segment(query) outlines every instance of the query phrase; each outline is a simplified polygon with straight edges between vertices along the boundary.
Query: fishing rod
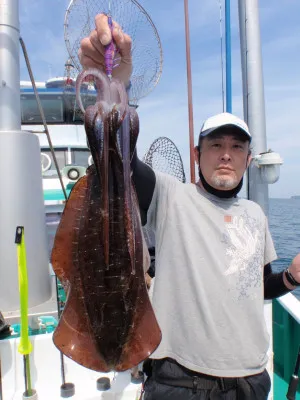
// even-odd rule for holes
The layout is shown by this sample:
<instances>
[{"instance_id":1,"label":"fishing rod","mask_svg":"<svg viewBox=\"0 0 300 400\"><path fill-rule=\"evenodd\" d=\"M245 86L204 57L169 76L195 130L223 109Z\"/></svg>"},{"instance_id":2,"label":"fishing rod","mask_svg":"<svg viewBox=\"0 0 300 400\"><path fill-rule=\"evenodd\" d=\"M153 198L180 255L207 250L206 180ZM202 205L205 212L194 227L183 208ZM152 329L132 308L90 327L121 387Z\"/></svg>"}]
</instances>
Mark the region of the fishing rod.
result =
<instances>
[{"instance_id":1,"label":"fishing rod","mask_svg":"<svg viewBox=\"0 0 300 400\"><path fill-rule=\"evenodd\" d=\"M188 0L184 0L185 27L186 49L187 71L188 100L189 131L190 157L190 172L191 182L195 184L195 167L194 144L194 134L193 111L192 86L191 62L190 41L189 17ZM231 42L230 19L230 1L226 0L225 4L226 42L226 111L231 113L232 111L231 69Z\"/></svg>"},{"instance_id":2,"label":"fishing rod","mask_svg":"<svg viewBox=\"0 0 300 400\"><path fill-rule=\"evenodd\" d=\"M289 385L288 390L286 397L289 400L295 400L296 398L296 394L299 381L299 377L300 361L300 347L299 345L298 354L295 367L294 372L291 377Z\"/></svg>"},{"instance_id":3,"label":"fishing rod","mask_svg":"<svg viewBox=\"0 0 300 400\"><path fill-rule=\"evenodd\" d=\"M63 353L60 350L60 361L61 377L62 383L60 387L60 393L62 398L67 398L71 397L75 395L75 384L74 384L70 382L66 382L65 368L64 359ZM56 297L57 305L58 319L59 321L62 313L62 311L60 301L59 291L58 286L58 279L56 274L55 276Z\"/></svg>"},{"instance_id":4,"label":"fishing rod","mask_svg":"<svg viewBox=\"0 0 300 400\"><path fill-rule=\"evenodd\" d=\"M194 134L193 111L192 87L191 64L190 44L189 21L188 0L184 0L185 27L186 49L187 71L188 100L188 105L189 127L189 133L190 155L190 172L191 182L195 184L195 168L194 145Z\"/></svg>"}]
</instances>

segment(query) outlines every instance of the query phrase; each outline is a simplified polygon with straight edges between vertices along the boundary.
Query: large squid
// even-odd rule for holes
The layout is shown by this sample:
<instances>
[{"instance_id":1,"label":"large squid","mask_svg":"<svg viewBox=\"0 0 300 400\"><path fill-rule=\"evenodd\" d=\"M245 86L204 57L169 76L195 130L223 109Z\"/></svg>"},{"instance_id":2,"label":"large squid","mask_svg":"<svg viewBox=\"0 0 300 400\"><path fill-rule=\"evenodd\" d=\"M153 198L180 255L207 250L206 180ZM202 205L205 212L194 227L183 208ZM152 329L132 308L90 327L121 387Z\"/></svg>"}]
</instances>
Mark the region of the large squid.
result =
<instances>
[{"instance_id":1,"label":"large squid","mask_svg":"<svg viewBox=\"0 0 300 400\"><path fill-rule=\"evenodd\" d=\"M137 198L131 179L130 161L134 151L139 131L139 120L135 109L127 107L127 96L123 85L116 80L110 80L98 70L88 70L81 74L77 81L77 95L81 84L87 75L95 75L98 92L97 103L85 111L85 128L94 163L87 170L87 174L76 183L66 204L56 235L52 255L52 264L55 272L67 290L67 299L65 307L53 336L54 343L62 353L85 367L102 372L127 370L135 366L148 357L160 343L161 333L148 296L144 275L148 265L148 253L143 237ZM79 95L78 101L82 105Z\"/></svg>"}]
</instances>

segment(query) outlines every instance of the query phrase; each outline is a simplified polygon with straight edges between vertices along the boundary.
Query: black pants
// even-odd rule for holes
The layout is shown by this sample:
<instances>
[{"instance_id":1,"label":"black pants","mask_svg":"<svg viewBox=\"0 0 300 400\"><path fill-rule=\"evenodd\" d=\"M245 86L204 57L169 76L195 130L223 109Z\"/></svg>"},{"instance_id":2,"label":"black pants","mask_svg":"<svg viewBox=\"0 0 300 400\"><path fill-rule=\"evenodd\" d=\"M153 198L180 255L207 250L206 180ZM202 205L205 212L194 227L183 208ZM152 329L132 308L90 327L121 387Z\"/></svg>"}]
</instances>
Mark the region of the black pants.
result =
<instances>
[{"instance_id":1,"label":"black pants","mask_svg":"<svg viewBox=\"0 0 300 400\"><path fill-rule=\"evenodd\" d=\"M0 338L3 337L3 338L9 335L10 333L10 329L9 325L5 322L4 318L1 312L0 313Z\"/></svg>"},{"instance_id":2,"label":"black pants","mask_svg":"<svg viewBox=\"0 0 300 400\"><path fill-rule=\"evenodd\" d=\"M269 375L266 370L259 374L249 376L242 378L218 378L193 372L183 367L173 360L168 358L166 359L152 361L152 368L147 367L148 378L145 383L143 400L266 400L270 391L271 383Z\"/></svg>"}]
</instances>

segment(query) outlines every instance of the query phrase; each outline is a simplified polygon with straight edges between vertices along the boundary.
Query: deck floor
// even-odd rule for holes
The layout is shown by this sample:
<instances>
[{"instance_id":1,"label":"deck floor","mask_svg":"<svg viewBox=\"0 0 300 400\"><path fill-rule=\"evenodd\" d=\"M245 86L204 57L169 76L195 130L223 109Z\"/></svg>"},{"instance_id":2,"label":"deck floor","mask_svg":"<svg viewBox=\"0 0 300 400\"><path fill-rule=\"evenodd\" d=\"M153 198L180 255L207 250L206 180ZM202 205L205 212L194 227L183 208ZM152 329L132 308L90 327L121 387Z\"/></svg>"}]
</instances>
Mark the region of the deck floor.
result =
<instances>
[{"instance_id":1,"label":"deck floor","mask_svg":"<svg viewBox=\"0 0 300 400\"><path fill-rule=\"evenodd\" d=\"M274 400L282 400L286 399L286 395L288 388L288 386L287 382L282 379L279 375L275 374L274 375ZM300 386L296 395L296 399L294 400L300 400L300 392L299 394Z\"/></svg>"}]
</instances>

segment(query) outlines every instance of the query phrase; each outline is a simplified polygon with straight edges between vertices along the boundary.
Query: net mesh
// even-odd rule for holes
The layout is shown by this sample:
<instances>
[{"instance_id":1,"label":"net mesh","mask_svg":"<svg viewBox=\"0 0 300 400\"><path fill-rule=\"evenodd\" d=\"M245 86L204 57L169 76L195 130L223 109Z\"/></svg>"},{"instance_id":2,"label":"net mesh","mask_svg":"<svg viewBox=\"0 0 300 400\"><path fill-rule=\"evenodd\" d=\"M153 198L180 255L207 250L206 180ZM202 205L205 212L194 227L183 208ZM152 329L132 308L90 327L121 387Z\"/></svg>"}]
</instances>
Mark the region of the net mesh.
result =
<instances>
[{"instance_id":1,"label":"net mesh","mask_svg":"<svg viewBox=\"0 0 300 400\"><path fill-rule=\"evenodd\" d=\"M78 56L78 51L80 47L80 43L83 38L88 36L95 27L94 17L99 13L109 13L113 19L117 21L125 32L131 36L132 42L133 71L131 78L131 87L128 94L130 103L136 105L139 99L146 96L157 84L161 75L163 59L160 39L157 31L151 19L142 6L136 0L72 0L67 9L65 17L64 29L65 43L73 64L79 72L82 68Z\"/></svg>"},{"instance_id":2,"label":"net mesh","mask_svg":"<svg viewBox=\"0 0 300 400\"><path fill-rule=\"evenodd\" d=\"M143 159L145 163L155 170L169 174L175 177L179 180L185 184L186 180L183 163L179 151L176 146L169 138L165 137L159 137L154 141L145 155Z\"/></svg>"},{"instance_id":3,"label":"net mesh","mask_svg":"<svg viewBox=\"0 0 300 400\"><path fill-rule=\"evenodd\" d=\"M186 182L186 180L183 163L178 149L174 143L170 139L166 137L158 137L152 144L149 149L144 156L143 161L148 165L155 170L165 173L169 174L175 177L180 181L184 183ZM143 228L144 235L148 248L155 246L155 235L152 229L146 224Z\"/></svg>"}]
</instances>

